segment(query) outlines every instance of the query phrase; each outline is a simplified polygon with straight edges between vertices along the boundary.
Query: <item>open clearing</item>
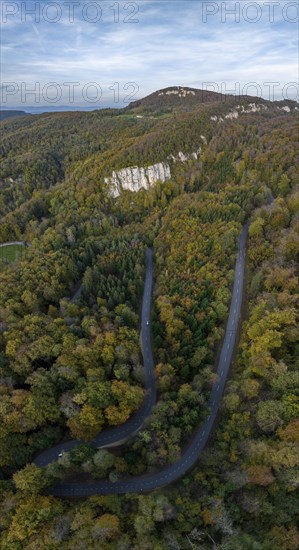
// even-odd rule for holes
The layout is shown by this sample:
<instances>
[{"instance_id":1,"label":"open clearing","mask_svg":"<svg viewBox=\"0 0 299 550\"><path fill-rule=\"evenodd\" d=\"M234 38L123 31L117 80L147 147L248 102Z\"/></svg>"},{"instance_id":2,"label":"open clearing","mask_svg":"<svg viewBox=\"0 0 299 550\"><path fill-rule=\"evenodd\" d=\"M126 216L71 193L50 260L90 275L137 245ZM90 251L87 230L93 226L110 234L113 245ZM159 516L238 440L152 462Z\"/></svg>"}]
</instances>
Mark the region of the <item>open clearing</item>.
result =
<instances>
[{"instance_id":1,"label":"open clearing","mask_svg":"<svg viewBox=\"0 0 299 550\"><path fill-rule=\"evenodd\" d=\"M5 264L10 263L22 257L25 252L25 246L21 244L8 244L4 246L0 246L0 261L2 265Z\"/></svg>"}]
</instances>

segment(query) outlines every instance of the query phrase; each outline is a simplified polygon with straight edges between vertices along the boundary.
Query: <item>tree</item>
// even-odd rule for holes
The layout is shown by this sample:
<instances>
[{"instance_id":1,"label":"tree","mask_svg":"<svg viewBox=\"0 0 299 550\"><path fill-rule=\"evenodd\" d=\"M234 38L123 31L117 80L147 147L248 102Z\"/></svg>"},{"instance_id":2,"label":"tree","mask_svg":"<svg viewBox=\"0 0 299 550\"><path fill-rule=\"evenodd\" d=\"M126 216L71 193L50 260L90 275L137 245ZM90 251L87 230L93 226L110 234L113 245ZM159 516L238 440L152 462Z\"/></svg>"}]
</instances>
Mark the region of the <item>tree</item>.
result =
<instances>
[{"instance_id":1,"label":"tree","mask_svg":"<svg viewBox=\"0 0 299 550\"><path fill-rule=\"evenodd\" d=\"M92 439L101 429L104 423L104 420L102 410L87 404L85 404L79 413L75 415L67 421L67 424L71 430L73 437L87 441Z\"/></svg>"},{"instance_id":2,"label":"tree","mask_svg":"<svg viewBox=\"0 0 299 550\"><path fill-rule=\"evenodd\" d=\"M51 479L45 470L39 468L33 464L28 464L21 470L17 472L13 475L13 478L16 488L25 493L32 494L37 494L43 490L51 481Z\"/></svg>"},{"instance_id":3,"label":"tree","mask_svg":"<svg viewBox=\"0 0 299 550\"><path fill-rule=\"evenodd\" d=\"M263 465L253 465L248 467L247 466L246 470L248 477L249 482L258 485L263 486L267 486L273 483L274 479L275 479L271 472L271 468L267 466Z\"/></svg>"},{"instance_id":4,"label":"tree","mask_svg":"<svg viewBox=\"0 0 299 550\"><path fill-rule=\"evenodd\" d=\"M299 535L298 531L295 526L290 526L289 528L282 526L275 526L266 534L265 539L263 546L263 550L271 550L276 547L285 550L297 550L299 543Z\"/></svg>"},{"instance_id":5,"label":"tree","mask_svg":"<svg viewBox=\"0 0 299 550\"><path fill-rule=\"evenodd\" d=\"M256 417L258 425L264 433L271 433L275 431L275 429L283 424L282 416L283 414L283 406L280 401L270 400L266 400L268 401L260 402L259 404Z\"/></svg>"},{"instance_id":6,"label":"tree","mask_svg":"<svg viewBox=\"0 0 299 550\"><path fill-rule=\"evenodd\" d=\"M17 506L10 525L7 538L10 543L14 544L18 542L24 544L29 541L32 536L37 534L45 524L50 523L55 517L59 517L63 511L63 504L57 500L49 497L35 495L27 498Z\"/></svg>"},{"instance_id":7,"label":"tree","mask_svg":"<svg viewBox=\"0 0 299 550\"><path fill-rule=\"evenodd\" d=\"M295 442L299 443L299 420L291 420L285 428L281 428L277 430L277 433L282 440L287 441Z\"/></svg>"},{"instance_id":8,"label":"tree","mask_svg":"<svg viewBox=\"0 0 299 550\"><path fill-rule=\"evenodd\" d=\"M99 541L113 540L118 536L120 529L120 523L118 517L114 515L106 513L99 517L95 519L91 532L93 538Z\"/></svg>"}]
</instances>

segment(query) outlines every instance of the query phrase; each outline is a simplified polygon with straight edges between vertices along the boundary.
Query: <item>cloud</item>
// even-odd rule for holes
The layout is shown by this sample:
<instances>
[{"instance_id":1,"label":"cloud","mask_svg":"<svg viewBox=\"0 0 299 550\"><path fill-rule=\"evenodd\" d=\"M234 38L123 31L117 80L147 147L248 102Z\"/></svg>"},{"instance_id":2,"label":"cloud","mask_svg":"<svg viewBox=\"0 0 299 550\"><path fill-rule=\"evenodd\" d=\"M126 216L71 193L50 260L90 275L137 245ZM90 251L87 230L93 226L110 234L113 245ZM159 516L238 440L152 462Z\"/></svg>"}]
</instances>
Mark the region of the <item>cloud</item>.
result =
<instances>
[{"instance_id":1,"label":"cloud","mask_svg":"<svg viewBox=\"0 0 299 550\"><path fill-rule=\"evenodd\" d=\"M206 2L186 0L156 1L144 0L135 2L139 9L134 15L132 8L124 10L128 2L119 2L119 14L111 9L111 2L100 2L103 8L101 20L92 24L79 7L73 22L69 22L68 11L63 11L61 19L56 23L51 23L42 18L38 23L33 17L22 18L10 18L7 25L3 25L2 81L27 82L29 87L36 83L76 81L81 83L81 87L92 81L98 82L103 89L103 96L106 102L112 101L113 93L109 88L118 81L122 90L126 82L136 82L141 90L138 95L142 96L165 86L180 84L200 87L203 82L225 82L228 89L232 89L235 83L278 81L283 85L296 79L297 67L296 25L286 20L281 11L275 11L275 21L270 22L268 11L264 10L264 2L259 1L263 10L261 19L254 23L241 16L240 23L230 14L224 23L221 10L205 19L203 15L204 4L220 6L224 3ZM78 104L82 104L82 94L78 93ZM128 23L129 19L138 19L138 23ZM225 3L228 10L233 4L229 1ZM18 97L12 97L12 101L18 101Z\"/></svg>"}]
</instances>

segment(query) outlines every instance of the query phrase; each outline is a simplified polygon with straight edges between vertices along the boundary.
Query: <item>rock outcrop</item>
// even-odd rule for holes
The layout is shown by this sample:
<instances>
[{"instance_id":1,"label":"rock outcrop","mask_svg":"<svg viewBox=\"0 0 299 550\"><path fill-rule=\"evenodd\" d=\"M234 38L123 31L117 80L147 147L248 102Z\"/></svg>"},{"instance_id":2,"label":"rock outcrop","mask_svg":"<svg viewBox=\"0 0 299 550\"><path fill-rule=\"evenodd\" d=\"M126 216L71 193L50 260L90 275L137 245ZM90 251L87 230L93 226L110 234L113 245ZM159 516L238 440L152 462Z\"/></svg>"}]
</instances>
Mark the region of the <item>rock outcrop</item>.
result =
<instances>
[{"instance_id":1,"label":"rock outcrop","mask_svg":"<svg viewBox=\"0 0 299 550\"><path fill-rule=\"evenodd\" d=\"M112 197L118 197L122 189L136 192L143 188L148 189L158 181L165 182L171 178L171 173L169 164L161 162L147 167L139 167L137 166L125 168L118 171L113 171L111 178L105 178L105 183L109 184Z\"/></svg>"},{"instance_id":2,"label":"rock outcrop","mask_svg":"<svg viewBox=\"0 0 299 550\"><path fill-rule=\"evenodd\" d=\"M220 123L220 122L224 122L224 119L231 119L229 120L237 119L240 115L250 113L254 113L268 110L267 106L261 103L249 103L245 109L244 105L237 105L234 109L230 111L226 114L222 116L218 116L214 115L210 117L210 120ZM291 113L291 109L288 105L280 107L276 106L277 110L285 111L287 113ZM299 109L295 105L294 111Z\"/></svg>"},{"instance_id":3,"label":"rock outcrop","mask_svg":"<svg viewBox=\"0 0 299 550\"><path fill-rule=\"evenodd\" d=\"M210 117L211 120L215 122L224 122L224 119L232 120L236 119L242 114L253 113L268 109L268 107L263 104L249 103L246 109L243 105L237 105L235 108L224 115L223 114L224 118L220 116L219 117L215 115Z\"/></svg>"},{"instance_id":4,"label":"rock outcrop","mask_svg":"<svg viewBox=\"0 0 299 550\"><path fill-rule=\"evenodd\" d=\"M243 105L237 106L237 109L240 109L241 113L248 113L255 112L259 112L263 110L267 110L268 108L267 106L263 104L249 103L248 106L247 110Z\"/></svg>"},{"instance_id":5,"label":"rock outcrop","mask_svg":"<svg viewBox=\"0 0 299 550\"><path fill-rule=\"evenodd\" d=\"M177 95L180 97L186 98L186 97L191 95L193 96L197 95L195 93L195 91L181 87L179 87L175 90L171 90L163 91L158 94L160 96L167 95L165 96L173 95Z\"/></svg>"},{"instance_id":6,"label":"rock outcrop","mask_svg":"<svg viewBox=\"0 0 299 550\"><path fill-rule=\"evenodd\" d=\"M188 153L186 154L180 151L177 155L177 156L171 155L167 158L175 162L183 162L183 163L190 160L196 160L199 158L201 151L201 147L199 147L197 151L189 154Z\"/></svg>"},{"instance_id":7,"label":"rock outcrop","mask_svg":"<svg viewBox=\"0 0 299 550\"><path fill-rule=\"evenodd\" d=\"M115 198L119 196L122 190L128 190L136 192L143 188L148 189L154 185L157 181L161 181L163 183L171 178L171 165L167 162L161 162L156 164L145 167L134 166L125 168L118 171L113 171L111 177L104 178L105 183L110 186L110 194ZM176 156L172 155L167 156L167 160L174 162L181 162L183 163L192 160L198 160L201 152L201 147L199 146L196 152L188 153L183 153L181 150ZM200 138L206 146L207 142L206 137L201 135Z\"/></svg>"}]
</instances>

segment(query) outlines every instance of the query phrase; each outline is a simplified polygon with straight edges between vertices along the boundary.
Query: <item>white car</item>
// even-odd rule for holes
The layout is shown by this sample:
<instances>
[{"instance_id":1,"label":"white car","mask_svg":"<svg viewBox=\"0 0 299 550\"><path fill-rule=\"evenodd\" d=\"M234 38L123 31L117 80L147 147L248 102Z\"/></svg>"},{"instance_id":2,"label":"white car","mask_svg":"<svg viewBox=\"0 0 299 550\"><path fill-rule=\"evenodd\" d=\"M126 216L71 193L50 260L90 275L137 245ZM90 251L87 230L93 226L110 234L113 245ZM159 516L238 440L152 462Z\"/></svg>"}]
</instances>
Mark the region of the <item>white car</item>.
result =
<instances>
[{"instance_id":1,"label":"white car","mask_svg":"<svg viewBox=\"0 0 299 550\"><path fill-rule=\"evenodd\" d=\"M146 325L149 326L149 321L148 322L147 320Z\"/></svg>"},{"instance_id":2,"label":"white car","mask_svg":"<svg viewBox=\"0 0 299 550\"><path fill-rule=\"evenodd\" d=\"M61 451L58 455L59 458L63 456L64 452L65 451Z\"/></svg>"}]
</instances>

